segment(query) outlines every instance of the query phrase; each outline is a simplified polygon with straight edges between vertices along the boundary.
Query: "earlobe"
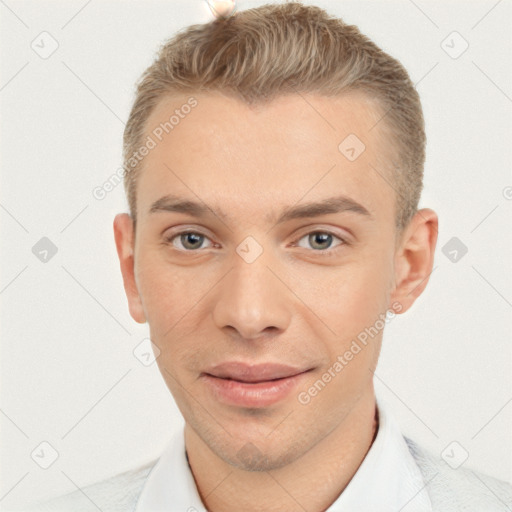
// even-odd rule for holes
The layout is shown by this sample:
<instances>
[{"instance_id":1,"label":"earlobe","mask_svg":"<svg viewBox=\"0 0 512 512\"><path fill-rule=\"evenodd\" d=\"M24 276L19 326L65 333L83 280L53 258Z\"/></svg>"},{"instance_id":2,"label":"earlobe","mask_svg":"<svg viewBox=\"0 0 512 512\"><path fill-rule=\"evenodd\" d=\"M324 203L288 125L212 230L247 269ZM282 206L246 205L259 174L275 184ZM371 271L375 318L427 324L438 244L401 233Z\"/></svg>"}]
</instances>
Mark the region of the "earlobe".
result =
<instances>
[{"instance_id":1,"label":"earlobe","mask_svg":"<svg viewBox=\"0 0 512 512\"><path fill-rule=\"evenodd\" d=\"M391 303L398 301L402 306L401 314L407 311L423 291L427 285L433 267L434 257L438 234L438 216L433 210L426 208L418 211L415 215L404 233L402 241L395 255L395 286L391 294Z\"/></svg>"},{"instance_id":2,"label":"earlobe","mask_svg":"<svg viewBox=\"0 0 512 512\"><path fill-rule=\"evenodd\" d=\"M116 215L113 225L115 242L120 264L124 287L128 302L130 314L135 321L139 323L145 323L146 321L141 299L136 284L134 269L134 235L133 222L131 218L128 214L125 213Z\"/></svg>"}]
</instances>

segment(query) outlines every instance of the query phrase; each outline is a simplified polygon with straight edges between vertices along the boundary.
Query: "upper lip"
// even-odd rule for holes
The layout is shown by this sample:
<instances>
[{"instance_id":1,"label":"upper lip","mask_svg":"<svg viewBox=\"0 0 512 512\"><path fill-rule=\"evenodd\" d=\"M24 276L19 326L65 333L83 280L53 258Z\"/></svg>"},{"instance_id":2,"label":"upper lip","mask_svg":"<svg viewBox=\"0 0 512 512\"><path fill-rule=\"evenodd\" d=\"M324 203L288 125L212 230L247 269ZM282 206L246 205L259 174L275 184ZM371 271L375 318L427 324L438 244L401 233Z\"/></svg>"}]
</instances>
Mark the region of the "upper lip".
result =
<instances>
[{"instance_id":1,"label":"upper lip","mask_svg":"<svg viewBox=\"0 0 512 512\"><path fill-rule=\"evenodd\" d=\"M232 361L234 362L225 362L210 368L203 373L220 378L226 378L246 382L256 382L267 381L282 378L290 377L304 372L309 370L309 368L306 369L283 364L271 363L251 364Z\"/></svg>"}]
</instances>

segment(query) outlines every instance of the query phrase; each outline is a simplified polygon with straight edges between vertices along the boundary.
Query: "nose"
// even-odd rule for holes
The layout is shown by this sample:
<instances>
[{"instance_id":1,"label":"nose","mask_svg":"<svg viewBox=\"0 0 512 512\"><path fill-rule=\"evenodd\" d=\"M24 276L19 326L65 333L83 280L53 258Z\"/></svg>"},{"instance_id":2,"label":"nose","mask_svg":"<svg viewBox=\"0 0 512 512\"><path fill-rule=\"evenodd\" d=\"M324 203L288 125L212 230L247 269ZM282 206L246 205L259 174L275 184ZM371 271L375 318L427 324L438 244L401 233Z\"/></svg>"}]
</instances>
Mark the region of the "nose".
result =
<instances>
[{"instance_id":1,"label":"nose","mask_svg":"<svg viewBox=\"0 0 512 512\"><path fill-rule=\"evenodd\" d=\"M213 319L218 328L230 334L245 339L255 339L270 334L275 335L285 331L288 327L291 320L292 294L278 276L271 263L262 255L250 264L235 253L233 259L233 267L221 281L213 313Z\"/></svg>"}]
</instances>

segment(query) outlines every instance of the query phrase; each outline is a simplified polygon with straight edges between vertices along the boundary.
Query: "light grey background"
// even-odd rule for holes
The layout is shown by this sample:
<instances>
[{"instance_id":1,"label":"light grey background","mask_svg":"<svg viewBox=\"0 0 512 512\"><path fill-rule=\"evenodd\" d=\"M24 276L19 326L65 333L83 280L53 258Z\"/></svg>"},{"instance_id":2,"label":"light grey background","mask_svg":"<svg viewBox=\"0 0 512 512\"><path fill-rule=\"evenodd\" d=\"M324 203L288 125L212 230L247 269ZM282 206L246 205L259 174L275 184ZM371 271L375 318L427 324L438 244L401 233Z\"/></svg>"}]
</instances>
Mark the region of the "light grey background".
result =
<instances>
[{"instance_id":1,"label":"light grey background","mask_svg":"<svg viewBox=\"0 0 512 512\"><path fill-rule=\"evenodd\" d=\"M76 489L158 457L173 431L183 422L155 364L147 368L134 357L133 350L148 334L148 326L136 324L129 315L113 240L113 215L127 209L122 184L100 201L91 193L120 168L122 133L131 104L135 80L152 60L159 45L182 27L213 19L204 0L132 1L0 1L1 198L0 203L1 241L1 448L0 503L4 508ZM425 187L421 206L433 208L441 217L434 272L425 292L409 312L394 319L387 327L375 384L408 435L439 454L454 440L470 454L464 465L506 480L511 480L512 385L511 380L512 245L511 240L512 179L511 172L511 3L507 1L454 2L418 0L368 1L310 1L354 24L407 67L424 103L428 142ZM43 440L51 444L60 456L48 469L42 469L30 456ZM31 251L40 238L47 237L59 248L57 254L44 264ZM455 236L469 249L455 264L441 250ZM59 44L57 51L44 60L31 47L51 49L46 30ZM470 45L457 59L446 53L461 50L462 40L451 32L457 31ZM240 10L267 2L238 0Z\"/></svg>"}]
</instances>

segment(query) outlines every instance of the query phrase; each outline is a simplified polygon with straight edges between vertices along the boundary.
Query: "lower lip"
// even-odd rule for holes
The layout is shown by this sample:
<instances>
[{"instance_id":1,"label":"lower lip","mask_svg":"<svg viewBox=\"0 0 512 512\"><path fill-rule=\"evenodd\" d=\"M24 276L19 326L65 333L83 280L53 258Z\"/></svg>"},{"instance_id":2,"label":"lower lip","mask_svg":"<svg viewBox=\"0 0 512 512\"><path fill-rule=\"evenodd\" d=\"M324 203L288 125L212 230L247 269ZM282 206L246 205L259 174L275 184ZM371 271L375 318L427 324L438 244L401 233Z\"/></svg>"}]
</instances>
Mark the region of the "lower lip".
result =
<instances>
[{"instance_id":1,"label":"lower lip","mask_svg":"<svg viewBox=\"0 0 512 512\"><path fill-rule=\"evenodd\" d=\"M253 383L242 382L228 379L215 377L208 374L203 374L202 378L210 390L218 400L228 404L246 407L263 407L271 405L283 399L295 388L308 372L304 372L293 376L276 380Z\"/></svg>"}]
</instances>

